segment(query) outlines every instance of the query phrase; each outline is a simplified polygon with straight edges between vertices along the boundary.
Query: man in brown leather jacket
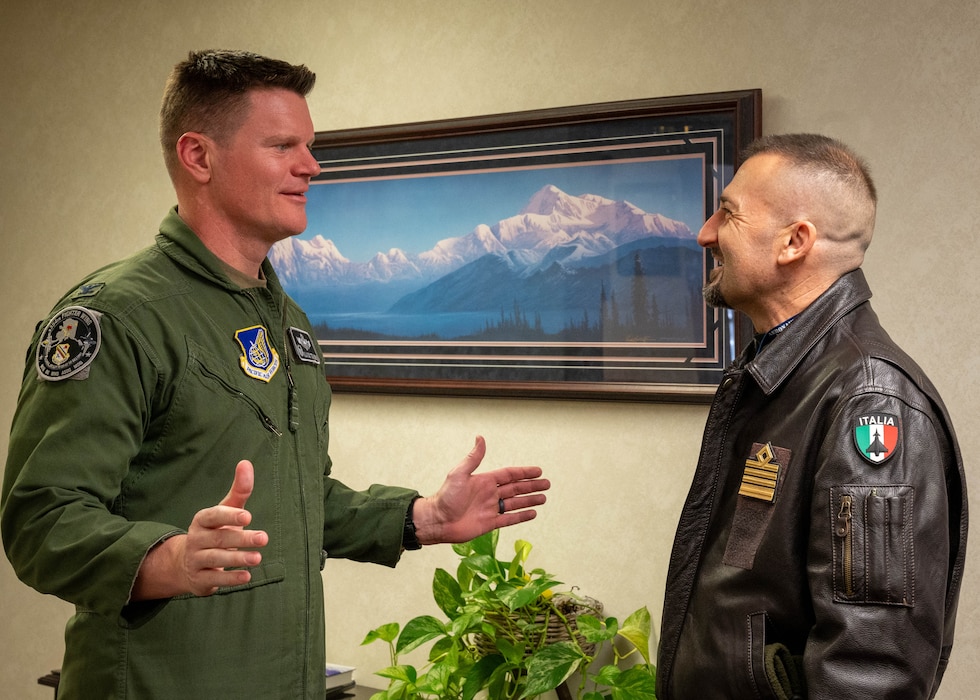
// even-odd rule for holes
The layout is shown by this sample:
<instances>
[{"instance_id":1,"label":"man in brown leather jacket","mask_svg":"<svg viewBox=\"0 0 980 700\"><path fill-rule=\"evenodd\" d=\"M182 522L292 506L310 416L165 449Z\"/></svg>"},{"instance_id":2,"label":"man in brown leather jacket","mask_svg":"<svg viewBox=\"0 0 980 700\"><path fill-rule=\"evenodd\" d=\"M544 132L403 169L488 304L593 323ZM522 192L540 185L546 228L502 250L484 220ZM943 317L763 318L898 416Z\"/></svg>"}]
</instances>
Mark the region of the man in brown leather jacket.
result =
<instances>
[{"instance_id":1,"label":"man in brown leather jacket","mask_svg":"<svg viewBox=\"0 0 980 700\"><path fill-rule=\"evenodd\" d=\"M709 413L698 468L679 522L669 566L658 663L658 699L775 698L930 698L935 694L949 658L966 545L967 503L962 461L947 411L931 382L880 326L869 302L871 295L860 267L874 228L876 193L865 164L845 145L819 135L771 136L754 143L698 238L718 262L704 291L707 302L745 312L759 335L725 374Z\"/></svg>"}]
</instances>

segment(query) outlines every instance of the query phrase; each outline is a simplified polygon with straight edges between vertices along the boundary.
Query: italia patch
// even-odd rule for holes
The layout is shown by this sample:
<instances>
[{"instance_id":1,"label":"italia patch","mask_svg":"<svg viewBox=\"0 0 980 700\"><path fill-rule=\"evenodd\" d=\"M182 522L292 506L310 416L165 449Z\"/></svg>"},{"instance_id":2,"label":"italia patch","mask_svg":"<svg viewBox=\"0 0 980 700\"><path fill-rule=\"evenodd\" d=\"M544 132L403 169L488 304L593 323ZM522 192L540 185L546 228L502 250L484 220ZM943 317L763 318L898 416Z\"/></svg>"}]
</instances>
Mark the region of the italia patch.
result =
<instances>
[{"instance_id":1,"label":"italia patch","mask_svg":"<svg viewBox=\"0 0 980 700\"><path fill-rule=\"evenodd\" d=\"M269 342L267 330L262 326L253 326L235 332L235 338L242 350L243 354L240 358L240 364L245 373L251 377L268 383L274 376L280 365L279 355Z\"/></svg>"},{"instance_id":2,"label":"italia patch","mask_svg":"<svg viewBox=\"0 0 980 700\"><path fill-rule=\"evenodd\" d=\"M320 365L320 354L318 351L318 347L308 332L296 327L289 327L287 333L296 359L300 362L316 365Z\"/></svg>"},{"instance_id":3,"label":"italia patch","mask_svg":"<svg viewBox=\"0 0 980 700\"><path fill-rule=\"evenodd\" d=\"M881 464L895 454L900 435L899 419L893 414L878 413L865 415L858 417L853 431L855 446L862 457L874 464Z\"/></svg>"},{"instance_id":4,"label":"italia patch","mask_svg":"<svg viewBox=\"0 0 980 700\"><path fill-rule=\"evenodd\" d=\"M57 381L72 378L81 380L87 378L92 364L98 354L101 344L100 314L80 306L70 306L59 310L48 323L43 332L37 348L36 366L40 378L47 381Z\"/></svg>"}]
</instances>

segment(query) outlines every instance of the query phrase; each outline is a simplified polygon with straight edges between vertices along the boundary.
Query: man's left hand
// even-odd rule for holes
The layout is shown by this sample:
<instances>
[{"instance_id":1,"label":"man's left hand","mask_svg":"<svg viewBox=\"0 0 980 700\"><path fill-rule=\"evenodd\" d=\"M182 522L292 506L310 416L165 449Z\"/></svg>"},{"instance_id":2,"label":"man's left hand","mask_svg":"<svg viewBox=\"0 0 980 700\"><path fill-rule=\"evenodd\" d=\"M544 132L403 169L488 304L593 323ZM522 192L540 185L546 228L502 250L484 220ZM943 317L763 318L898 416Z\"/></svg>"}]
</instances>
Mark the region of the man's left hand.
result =
<instances>
[{"instance_id":1,"label":"man's left hand","mask_svg":"<svg viewBox=\"0 0 980 700\"><path fill-rule=\"evenodd\" d=\"M550 488L550 481L540 478L542 470L537 466L507 467L479 474L474 473L485 455L486 445L483 437L478 435L474 448L448 475L440 488L434 496L416 500L413 512L416 534L422 544L465 542L494 529L505 527L533 519L537 514L533 507L544 504L547 498L542 492Z\"/></svg>"}]
</instances>

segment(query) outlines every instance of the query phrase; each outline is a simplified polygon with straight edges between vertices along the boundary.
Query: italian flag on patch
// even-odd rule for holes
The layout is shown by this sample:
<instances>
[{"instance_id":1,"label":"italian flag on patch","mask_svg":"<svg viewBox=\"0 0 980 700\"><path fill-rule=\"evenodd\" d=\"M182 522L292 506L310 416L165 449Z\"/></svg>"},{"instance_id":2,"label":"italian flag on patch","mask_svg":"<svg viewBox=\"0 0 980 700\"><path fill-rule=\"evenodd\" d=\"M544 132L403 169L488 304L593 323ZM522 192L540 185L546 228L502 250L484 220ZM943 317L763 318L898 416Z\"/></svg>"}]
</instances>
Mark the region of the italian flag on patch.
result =
<instances>
[{"instance_id":1,"label":"italian flag on patch","mask_svg":"<svg viewBox=\"0 0 980 700\"><path fill-rule=\"evenodd\" d=\"M862 457L875 464L882 463L893 455L897 447L900 433L898 418L891 414L869 414L857 418L854 433L855 444Z\"/></svg>"}]
</instances>

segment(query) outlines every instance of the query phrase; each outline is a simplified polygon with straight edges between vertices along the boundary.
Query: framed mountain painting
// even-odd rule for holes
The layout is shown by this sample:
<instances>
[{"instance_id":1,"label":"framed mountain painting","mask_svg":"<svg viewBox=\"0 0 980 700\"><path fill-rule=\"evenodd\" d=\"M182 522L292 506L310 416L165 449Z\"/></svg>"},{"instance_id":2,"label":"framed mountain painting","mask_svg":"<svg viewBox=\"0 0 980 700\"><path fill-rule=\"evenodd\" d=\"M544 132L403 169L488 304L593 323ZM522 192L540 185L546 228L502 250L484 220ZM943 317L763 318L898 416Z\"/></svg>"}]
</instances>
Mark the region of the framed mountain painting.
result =
<instances>
[{"instance_id":1,"label":"framed mountain painting","mask_svg":"<svg viewBox=\"0 0 980 700\"><path fill-rule=\"evenodd\" d=\"M679 401L707 401L743 341L746 323L734 312L707 307L700 293L714 262L695 241L737 166L739 151L761 132L761 91L749 90L600 104L394 126L318 133L312 150L322 169L308 191L308 230L276 245L269 256L288 293L304 307L314 326L331 385L337 391Z\"/></svg>"}]
</instances>

